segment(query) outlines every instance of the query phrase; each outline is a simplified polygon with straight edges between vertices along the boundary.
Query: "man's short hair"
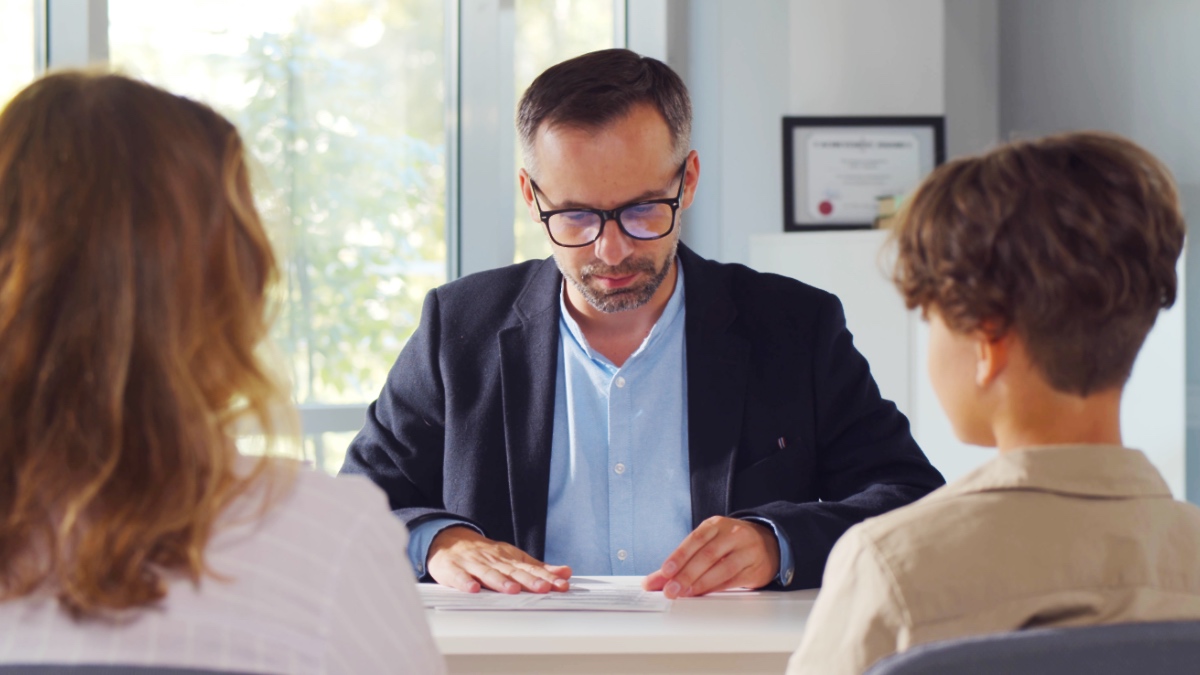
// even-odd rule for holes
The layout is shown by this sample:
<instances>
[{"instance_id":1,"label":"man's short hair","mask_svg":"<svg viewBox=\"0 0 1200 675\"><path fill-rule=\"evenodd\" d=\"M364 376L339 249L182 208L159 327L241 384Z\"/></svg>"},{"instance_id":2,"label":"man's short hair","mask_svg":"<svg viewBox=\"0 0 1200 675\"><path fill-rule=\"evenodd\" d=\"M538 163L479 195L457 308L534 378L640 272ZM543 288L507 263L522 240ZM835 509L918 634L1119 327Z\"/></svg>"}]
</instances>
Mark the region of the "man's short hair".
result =
<instances>
[{"instance_id":1,"label":"man's short hair","mask_svg":"<svg viewBox=\"0 0 1200 675\"><path fill-rule=\"evenodd\" d=\"M899 253L893 277L909 308L935 308L953 331L968 332L980 329L995 337L1015 330L1037 368L1055 390L1082 396L1125 384L1137 354L1160 309L1171 307L1177 296L1176 262L1184 244L1185 227L1174 182L1167 168L1146 150L1121 136L1086 131L1010 143L979 156L961 159L941 166L930 175L903 208L896 236Z\"/></svg>"},{"instance_id":2,"label":"man's short hair","mask_svg":"<svg viewBox=\"0 0 1200 675\"><path fill-rule=\"evenodd\" d=\"M689 150L692 113L688 91L680 77L661 61L624 49L607 49L582 55L555 65L537 77L522 96L518 110L517 125L527 166L533 162L533 144L540 126L571 126L587 129L598 129L626 115L637 104L653 105L665 120L673 141L673 150L680 162Z\"/></svg>"}]
</instances>

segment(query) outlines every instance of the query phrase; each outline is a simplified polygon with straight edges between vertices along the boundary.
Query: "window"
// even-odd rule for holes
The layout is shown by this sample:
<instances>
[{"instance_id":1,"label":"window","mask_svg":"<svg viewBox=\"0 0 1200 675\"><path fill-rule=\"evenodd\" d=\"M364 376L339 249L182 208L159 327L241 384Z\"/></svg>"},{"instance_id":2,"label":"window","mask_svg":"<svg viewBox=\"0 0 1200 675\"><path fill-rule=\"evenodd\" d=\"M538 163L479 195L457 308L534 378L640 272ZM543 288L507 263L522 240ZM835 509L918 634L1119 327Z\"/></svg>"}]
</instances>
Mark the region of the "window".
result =
<instances>
[{"instance_id":1,"label":"window","mask_svg":"<svg viewBox=\"0 0 1200 675\"><path fill-rule=\"evenodd\" d=\"M17 93L34 78L36 66L35 59L35 45L34 0L0 0L0 109Z\"/></svg>"},{"instance_id":2,"label":"window","mask_svg":"<svg viewBox=\"0 0 1200 675\"><path fill-rule=\"evenodd\" d=\"M398 352L417 325L425 293L446 278L444 94L444 4L442 0L278 0L274 2L219 0L191 3L150 0L109 0L109 50L114 68L211 104L237 124L258 166L257 199L286 272L273 336L288 365L297 402L328 417L332 404L349 405L351 421L349 431L361 425L363 406L376 396ZM336 472L344 456L345 439L330 447L331 434L310 433L305 444L317 467ZM323 431L304 419L306 431Z\"/></svg>"},{"instance_id":3,"label":"window","mask_svg":"<svg viewBox=\"0 0 1200 675\"><path fill-rule=\"evenodd\" d=\"M537 75L554 64L585 53L616 46L615 7L612 0L516 0L515 73L516 95L514 100L519 102L521 96ZM516 262L550 256L551 249L541 223L533 221L521 196L514 186L515 212L514 229ZM518 171L523 165L519 137L515 147Z\"/></svg>"},{"instance_id":4,"label":"window","mask_svg":"<svg viewBox=\"0 0 1200 675\"><path fill-rule=\"evenodd\" d=\"M238 126L250 151L258 203L284 269L273 339L290 374L310 457L322 470L337 471L349 440L361 426L366 405L376 397L395 358L417 325L424 295L450 276L550 254L539 224L530 221L508 172L521 163L512 117L516 100L537 74L554 63L590 51L625 43L626 0L182 0L0 0L0 104L42 70L36 52L45 51L49 67L70 67L108 58L113 68L213 105Z\"/></svg>"}]
</instances>

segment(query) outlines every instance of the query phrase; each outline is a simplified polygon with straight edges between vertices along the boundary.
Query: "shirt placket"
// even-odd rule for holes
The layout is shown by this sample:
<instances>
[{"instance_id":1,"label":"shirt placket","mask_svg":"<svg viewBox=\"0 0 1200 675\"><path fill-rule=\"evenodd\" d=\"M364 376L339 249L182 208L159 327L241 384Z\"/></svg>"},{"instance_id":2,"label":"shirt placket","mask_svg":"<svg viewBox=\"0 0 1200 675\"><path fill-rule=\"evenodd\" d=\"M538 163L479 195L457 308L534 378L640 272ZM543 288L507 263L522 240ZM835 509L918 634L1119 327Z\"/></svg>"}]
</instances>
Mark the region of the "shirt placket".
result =
<instances>
[{"instance_id":1,"label":"shirt placket","mask_svg":"<svg viewBox=\"0 0 1200 675\"><path fill-rule=\"evenodd\" d=\"M609 491L610 553L611 566L614 575L627 575L637 567L634 563L633 516L633 489L631 477L632 419L631 385L626 376L627 369L623 368L616 371L609 385L609 448L607 470Z\"/></svg>"}]
</instances>

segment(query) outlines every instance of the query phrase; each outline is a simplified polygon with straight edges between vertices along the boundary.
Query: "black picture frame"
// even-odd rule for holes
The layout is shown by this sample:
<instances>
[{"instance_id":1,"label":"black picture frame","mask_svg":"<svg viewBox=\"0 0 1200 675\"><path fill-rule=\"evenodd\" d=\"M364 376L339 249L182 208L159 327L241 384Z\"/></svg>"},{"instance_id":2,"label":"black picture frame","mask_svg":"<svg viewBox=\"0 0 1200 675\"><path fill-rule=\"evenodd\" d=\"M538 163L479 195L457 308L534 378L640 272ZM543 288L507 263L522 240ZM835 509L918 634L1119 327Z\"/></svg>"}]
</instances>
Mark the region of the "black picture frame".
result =
<instances>
[{"instance_id":1,"label":"black picture frame","mask_svg":"<svg viewBox=\"0 0 1200 675\"><path fill-rule=\"evenodd\" d=\"M809 216L800 217L797 212L798 200L807 197L806 190L798 190L806 194L797 194L797 181L807 175L808 163L807 150L795 147L798 136L807 139L806 134L834 129L840 129L848 132L881 133L897 130L916 132L921 154L921 179L945 160L945 128L944 116L788 116L783 118L784 232L793 232L870 229L874 227L874 221L832 222Z\"/></svg>"}]
</instances>

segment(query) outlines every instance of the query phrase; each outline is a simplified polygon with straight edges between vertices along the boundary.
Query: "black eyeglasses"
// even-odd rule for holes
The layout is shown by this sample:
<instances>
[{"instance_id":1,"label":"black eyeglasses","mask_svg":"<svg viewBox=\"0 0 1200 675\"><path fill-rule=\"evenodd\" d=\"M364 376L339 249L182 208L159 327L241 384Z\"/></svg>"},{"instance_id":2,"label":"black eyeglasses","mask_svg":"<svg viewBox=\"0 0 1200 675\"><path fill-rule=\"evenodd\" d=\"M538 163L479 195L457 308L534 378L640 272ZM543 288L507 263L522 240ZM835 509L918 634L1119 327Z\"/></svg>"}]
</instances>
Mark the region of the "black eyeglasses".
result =
<instances>
[{"instance_id":1,"label":"black eyeglasses","mask_svg":"<svg viewBox=\"0 0 1200 675\"><path fill-rule=\"evenodd\" d=\"M640 240L653 240L663 238L672 232L684 189L684 177L687 163L685 159L679 170L679 190L676 197L643 201L623 205L611 210L579 208L543 211L537 198L540 188L531 180L533 194L540 218L546 226L549 236L555 244L565 247L583 247L591 244L599 238L606 223L614 219L621 231L630 238Z\"/></svg>"}]
</instances>

